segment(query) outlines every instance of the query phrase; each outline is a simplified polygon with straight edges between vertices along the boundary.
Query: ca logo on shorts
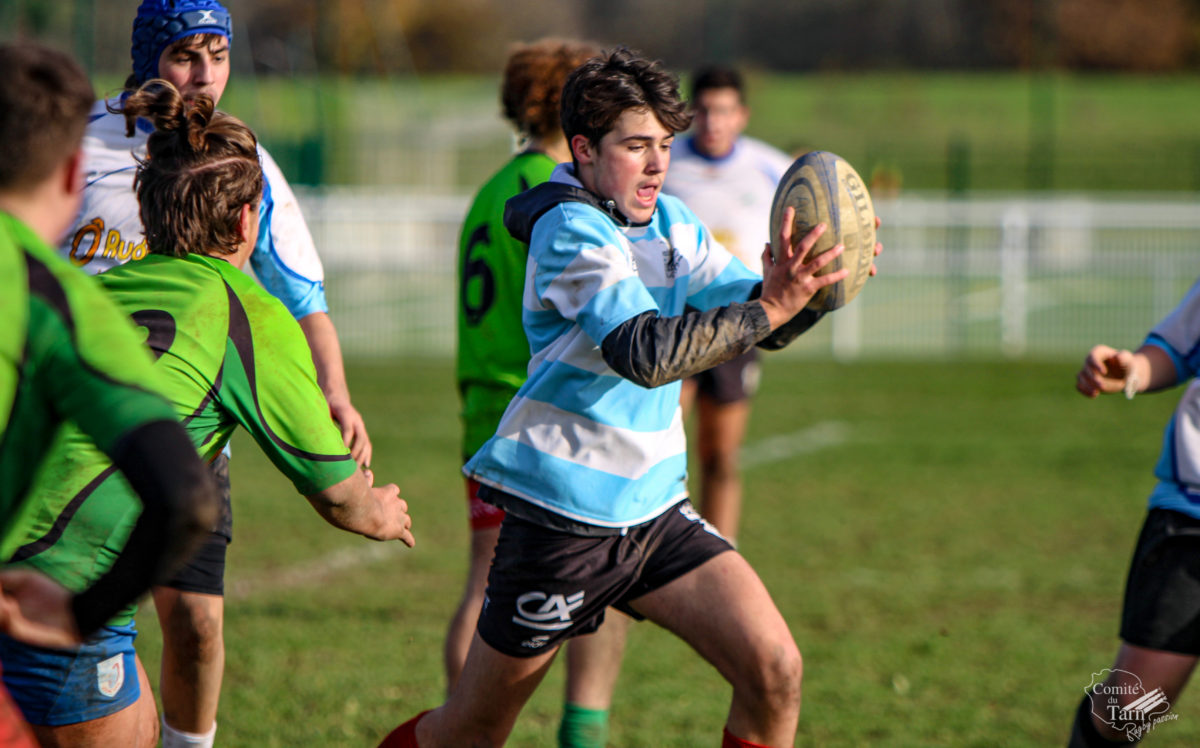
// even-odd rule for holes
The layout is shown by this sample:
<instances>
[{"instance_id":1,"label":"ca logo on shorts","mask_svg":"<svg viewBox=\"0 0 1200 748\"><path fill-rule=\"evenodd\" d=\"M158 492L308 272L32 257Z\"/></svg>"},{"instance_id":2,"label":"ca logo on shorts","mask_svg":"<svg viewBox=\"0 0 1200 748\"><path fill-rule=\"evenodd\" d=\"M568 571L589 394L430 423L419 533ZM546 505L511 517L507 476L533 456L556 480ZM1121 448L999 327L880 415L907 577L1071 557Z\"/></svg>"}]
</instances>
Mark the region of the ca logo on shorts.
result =
<instances>
[{"instance_id":1,"label":"ca logo on shorts","mask_svg":"<svg viewBox=\"0 0 1200 748\"><path fill-rule=\"evenodd\" d=\"M572 624L571 612L583 605L584 591L566 595L558 594L548 595L544 592L536 591L522 594L516 601L517 613L512 619L514 623L534 629L555 631L566 629Z\"/></svg>"},{"instance_id":2,"label":"ca logo on shorts","mask_svg":"<svg viewBox=\"0 0 1200 748\"><path fill-rule=\"evenodd\" d=\"M119 693L124 683L125 675L123 655L119 654L100 662L97 666L97 686L99 691L103 696L111 698Z\"/></svg>"}]
</instances>

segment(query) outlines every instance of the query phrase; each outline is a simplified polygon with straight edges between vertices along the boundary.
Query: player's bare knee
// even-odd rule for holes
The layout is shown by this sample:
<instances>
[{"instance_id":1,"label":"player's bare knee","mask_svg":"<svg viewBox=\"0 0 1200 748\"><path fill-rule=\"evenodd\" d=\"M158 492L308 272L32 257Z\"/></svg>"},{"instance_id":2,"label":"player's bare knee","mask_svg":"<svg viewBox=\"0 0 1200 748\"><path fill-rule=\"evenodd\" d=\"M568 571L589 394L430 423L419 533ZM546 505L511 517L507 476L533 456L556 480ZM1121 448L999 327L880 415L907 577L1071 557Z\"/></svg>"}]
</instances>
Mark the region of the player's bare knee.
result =
<instances>
[{"instance_id":1,"label":"player's bare knee","mask_svg":"<svg viewBox=\"0 0 1200 748\"><path fill-rule=\"evenodd\" d=\"M197 659L210 659L219 655L223 641L223 613L203 604L184 604L181 599L181 604L176 606L170 621L170 630L173 646Z\"/></svg>"},{"instance_id":2,"label":"player's bare knee","mask_svg":"<svg viewBox=\"0 0 1200 748\"><path fill-rule=\"evenodd\" d=\"M744 686L744 697L757 704L762 711L777 714L795 713L799 710L803 672L803 661L799 651L794 647L780 646L763 655L757 662L749 680Z\"/></svg>"}]
</instances>

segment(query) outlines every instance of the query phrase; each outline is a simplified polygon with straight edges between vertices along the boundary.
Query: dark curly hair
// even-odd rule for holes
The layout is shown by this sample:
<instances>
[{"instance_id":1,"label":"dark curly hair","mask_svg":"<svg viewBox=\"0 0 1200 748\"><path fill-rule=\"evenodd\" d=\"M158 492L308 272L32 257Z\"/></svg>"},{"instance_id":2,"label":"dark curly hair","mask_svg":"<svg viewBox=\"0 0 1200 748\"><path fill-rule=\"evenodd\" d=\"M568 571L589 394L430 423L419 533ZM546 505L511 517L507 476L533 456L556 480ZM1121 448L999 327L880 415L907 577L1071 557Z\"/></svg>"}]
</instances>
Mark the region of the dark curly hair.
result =
<instances>
[{"instance_id":1,"label":"dark curly hair","mask_svg":"<svg viewBox=\"0 0 1200 748\"><path fill-rule=\"evenodd\" d=\"M688 128L692 118L679 94L677 78L662 68L661 62L649 60L622 46L589 60L571 74L564 87L561 112L562 128L568 140L580 134L597 146L623 112L632 109L649 110L664 127L673 132L682 132Z\"/></svg>"},{"instance_id":2,"label":"dark curly hair","mask_svg":"<svg viewBox=\"0 0 1200 748\"><path fill-rule=\"evenodd\" d=\"M547 38L528 44L514 45L506 64L501 91L501 101L504 115L522 135L535 138L544 138L559 132L561 123L559 108L564 82L570 73L590 58L599 53L599 47L589 42L554 38Z\"/></svg>"},{"instance_id":3,"label":"dark curly hair","mask_svg":"<svg viewBox=\"0 0 1200 748\"><path fill-rule=\"evenodd\" d=\"M240 245L239 227L242 205L258 205L263 190L263 176L254 133L234 116L216 111L211 97L202 94L188 105L174 86L165 80L152 78L124 100L119 110L126 118L127 134L132 135L138 117L151 121L156 128L147 141L147 158L140 163L134 185L149 251L158 254L184 256L190 253L208 254L215 250L232 255Z\"/></svg>"}]
</instances>

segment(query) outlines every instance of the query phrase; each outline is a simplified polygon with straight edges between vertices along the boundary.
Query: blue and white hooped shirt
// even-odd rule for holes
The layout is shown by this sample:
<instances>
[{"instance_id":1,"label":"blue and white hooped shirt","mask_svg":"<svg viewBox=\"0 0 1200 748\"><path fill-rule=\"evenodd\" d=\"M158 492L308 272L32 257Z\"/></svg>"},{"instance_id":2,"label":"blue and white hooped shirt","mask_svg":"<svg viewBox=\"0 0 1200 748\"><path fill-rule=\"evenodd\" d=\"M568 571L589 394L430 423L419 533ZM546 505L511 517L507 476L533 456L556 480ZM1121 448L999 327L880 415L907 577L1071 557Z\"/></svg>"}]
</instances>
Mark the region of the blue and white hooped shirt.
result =
<instances>
[{"instance_id":1,"label":"blue and white hooped shirt","mask_svg":"<svg viewBox=\"0 0 1200 748\"><path fill-rule=\"evenodd\" d=\"M681 201L663 194L648 225L622 226L593 206L577 202L558 203L538 219L532 231L523 302L523 321L532 352L528 379L510 403L494 435L463 468L467 476L576 522L606 528L627 528L653 519L686 496L686 446L679 400L679 381L649 390L621 377L606 364L601 353L601 341L624 321L651 310L665 317L682 315L685 305L704 310L747 300L761 278L724 249ZM581 187L568 164L558 166L550 180Z\"/></svg>"}]
</instances>

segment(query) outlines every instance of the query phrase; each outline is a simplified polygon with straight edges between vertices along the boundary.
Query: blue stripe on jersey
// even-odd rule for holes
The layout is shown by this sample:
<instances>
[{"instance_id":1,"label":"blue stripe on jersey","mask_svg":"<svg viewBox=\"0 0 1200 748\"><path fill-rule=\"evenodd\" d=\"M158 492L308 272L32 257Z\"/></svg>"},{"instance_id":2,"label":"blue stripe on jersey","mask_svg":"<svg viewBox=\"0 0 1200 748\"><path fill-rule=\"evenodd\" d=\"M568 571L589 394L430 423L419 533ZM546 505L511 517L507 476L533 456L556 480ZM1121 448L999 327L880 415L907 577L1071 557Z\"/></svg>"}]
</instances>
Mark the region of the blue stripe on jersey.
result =
<instances>
[{"instance_id":1,"label":"blue stripe on jersey","mask_svg":"<svg viewBox=\"0 0 1200 748\"><path fill-rule=\"evenodd\" d=\"M686 443L679 404L679 382L648 390L618 377L603 359L600 348L605 337L625 321L650 310L669 317L681 315L687 302L704 309L747 300L759 277L709 238L694 215L681 201L663 195L649 226L621 227L591 205L571 202L559 204L541 216L532 232L522 317L533 354L529 378L510 403L494 435L464 467L467 476L574 520L606 527L627 527L652 519L686 495ZM563 181L561 165L551 181Z\"/></svg>"},{"instance_id":2,"label":"blue stripe on jersey","mask_svg":"<svg viewBox=\"0 0 1200 748\"><path fill-rule=\"evenodd\" d=\"M731 297L746 301L755 287L761 280L758 276L751 274L740 260L731 257L731 261L710 284L688 297L688 303L697 309L706 310L728 304Z\"/></svg>"},{"instance_id":3,"label":"blue stripe on jersey","mask_svg":"<svg viewBox=\"0 0 1200 748\"><path fill-rule=\"evenodd\" d=\"M654 518L686 496L686 452L662 460L636 479L630 479L553 456L511 439L494 438L489 444L494 459L475 464L474 458L468 465L477 481L517 496L538 506L580 522L606 527L632 526ZM555 496L547 496L546 486L572 486L584 488ZM622 519L613 521L612 509L615 504L623 507ZM493 473L492 466L502 464L504 468Z\"/></svg>"},{"instance_id":4,"label":"blue stripe on jersey","mask_svg":"<svg viewBox=\"0 0 1200 748\"><path fill-rule=\"evenodd\" d=\"M313 313L329 311L322 282L309 279L299 275L287 267L281 260L275 247L271 231L271 222L274 205L269 181L264 178L263 196L259 208L259 231L255 249L250 259L255 275L266 289L283 303L296 320Z\"/></svg>"},{"instance_id":5,"label":"blue stripe on jersey","mask_svg":"<svg viewBox=\"0 0 1200 748\"><path fill-rule=\"evenodd\" d=\"M1165 509L1179 512L1200 520L1200 494L1189 490L1182 484L1177 482L1164 480L1157 483L1149 498L1149 509Z\"/></svg>"}]
</instances>

